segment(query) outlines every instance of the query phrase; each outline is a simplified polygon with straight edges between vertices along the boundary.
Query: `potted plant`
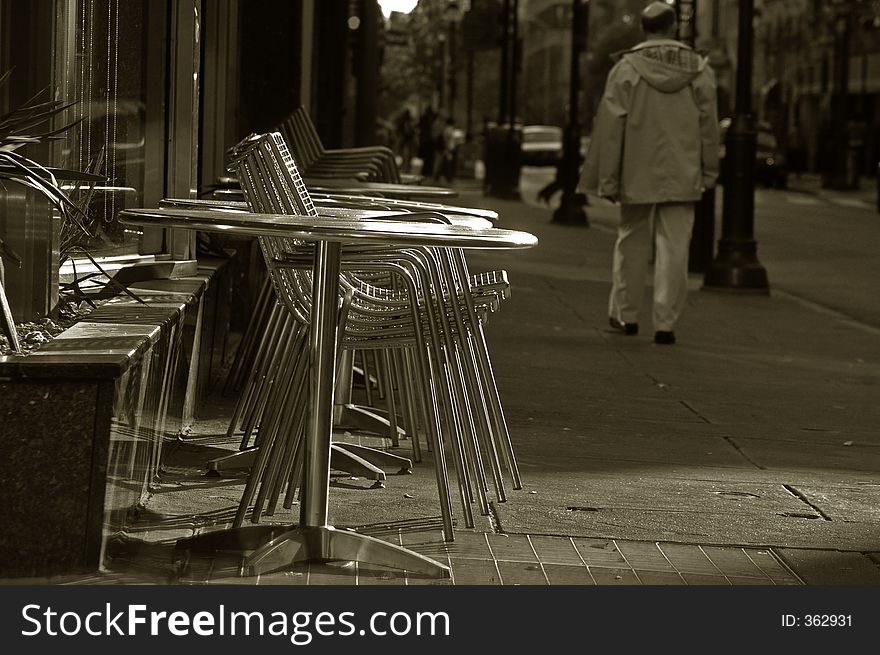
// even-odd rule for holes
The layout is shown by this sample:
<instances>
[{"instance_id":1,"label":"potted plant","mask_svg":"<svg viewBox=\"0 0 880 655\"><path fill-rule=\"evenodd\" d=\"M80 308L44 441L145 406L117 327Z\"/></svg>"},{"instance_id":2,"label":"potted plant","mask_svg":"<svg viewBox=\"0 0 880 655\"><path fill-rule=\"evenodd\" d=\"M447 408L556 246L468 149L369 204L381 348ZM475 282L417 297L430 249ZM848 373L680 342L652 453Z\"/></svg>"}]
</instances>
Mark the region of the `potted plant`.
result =
<instances>
[{"instance_id":1,"label":"potted plant","mask_svg":"<svg viewBox=\"0 0 880 655\"><path fill-rule=\"evenodd\" d=\"M73 105L56 100L45 100L47 88L0 117L0 325L15 351L20 350L13 320L28 321L47 316L56 308L58 301L58 272L61 261L85 237L91 236L87 207L94 183L105 179L97 174L46 167L20 152L27 146L61 138L61 134L73 127L78 121L47 131L37 130ZM62 189L61 181L73 181L76 200ZM7 84L12 70L0 76L0 91Z\"/></svg>"}]
</instances>

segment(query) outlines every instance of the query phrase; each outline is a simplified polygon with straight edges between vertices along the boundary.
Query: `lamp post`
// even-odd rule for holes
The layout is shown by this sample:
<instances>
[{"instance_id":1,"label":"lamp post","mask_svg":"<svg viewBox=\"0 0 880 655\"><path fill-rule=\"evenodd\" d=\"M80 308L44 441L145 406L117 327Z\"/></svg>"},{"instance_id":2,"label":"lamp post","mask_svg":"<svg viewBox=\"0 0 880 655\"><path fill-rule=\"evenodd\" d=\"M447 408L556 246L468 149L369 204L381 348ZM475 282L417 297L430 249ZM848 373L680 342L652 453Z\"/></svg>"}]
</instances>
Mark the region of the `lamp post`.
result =
<instances>
[{"instance_id":1,"label":"lamp post","mask_svg":"<svg viewBox=\"0 0 880 655\"><path fill-rule=\"evenodd\" d=\"M440 46L440 56L439 79L437 80L438 106L441 110L446 108L447 98L447 72L449 56L449 46L446 33L441 31L437 36L437 41Z\"/></svg>"},{"instance_id":2,"label":"lamp post","mask_svg":"<svg viewBox=\"0 0 880 655\"><path fill-rule=\"evenodd\" d=\"M501 126L510 121L509 94L509 89L511 45L511 31L512 27L511 12L511 0L503 0L500 17L501 27L500 45L501 47L499 83L499 108L497 124Z\"/></svg>"},{"instance_id":3,"label":"lamp post","mask_svg":"<svg viewBox=\"0 0 880 655\"><path fill-rule=\"evenodd\" d=\"M586 49L586 45L589 11L589 0L572 0L572 35L569 94L569 120L564 133L563 152L558 178L562 188L562 196L560 205L553 213L552 222L556 223L588 227L589 223L585 209L586 200L584 194L576 192L581 162L580 148L581 138L579 111L580 77L579 66L580 54Z\"/></svg>"},{"instance_id":4,"label":"lamp post","mask_svg":"<svg viewBox=\"0 0 880 655\"><path fill-rule=\"evenodd\" d=\"M694 222L689 246L688 267L689 272L700 273L705 273L713 257L714 226L715 220L715 188L704 190L701 198L694 204ZM697 5L696 0L675 0L674 4L678 17L678 40L694 49L696 42L696 35Z\"/></svg>"},{"instance_id":5,"label":"lamp post","mask_svg":"<svg viewBox=\"0 0 880 655\"><path fill-rule=\"evenodd\" d=\"M489 128L486 135L485 156L486 171L484 181L484 193L491 196L509 198L519 198L520 157L520 134L516 126L516 95L518 20L519 0L504 0L500 17L500 26L501 66L499 92L499 109L497 125Z\"/></svg>"},{"instance_id":6,"label":"lamp post","mask_svg":"<svg viewBox=\"0 0 880 655\"><path fill-rule=\"evenodd\" d=\"M722 235L718 243L718 253L704 275L704 287L768 293L769 289L766 271L757 258L757 244L753 237L756 140L756 126L751 110L751 92L754 0L740 0L739 5L735 110L726 138L726 165L723 199Z\"/></svg>"},{"instance_id":7,"label":"lamp post","mask_svg":"<svg viewBox=\"0 0 880 655\"><path fill-rule=\"evenodd\" d=\"M830 112L830 134L833 144L831 157L826 161L822 183L825 188L845 190L858 186L858 176L854 170L847 170L853 166L849 160L848 143L848 115L850 36L850 15L852 8L846 1L834 0L830 6L825 7L826 14L833 31L833 42L834 62Z\"/></svg>"},{"instance_id":8,"label":"lamp post","mask_svg":"<svg viewBox=\"0 0 880 655\"><path fill-rule=\"evenodd\" d=\"M455 56L457 44L456 43L457 25L462 20L463 14L458 2L454 0L449 0L443 12L443 21L448 25L448 33L444 57L445 66L447 70L447 75L444 79L444 84L448 84L448 107L446 107L449 116L454 118L455 114L456 92L456 60Z\"/></svg>"}]
</instances>

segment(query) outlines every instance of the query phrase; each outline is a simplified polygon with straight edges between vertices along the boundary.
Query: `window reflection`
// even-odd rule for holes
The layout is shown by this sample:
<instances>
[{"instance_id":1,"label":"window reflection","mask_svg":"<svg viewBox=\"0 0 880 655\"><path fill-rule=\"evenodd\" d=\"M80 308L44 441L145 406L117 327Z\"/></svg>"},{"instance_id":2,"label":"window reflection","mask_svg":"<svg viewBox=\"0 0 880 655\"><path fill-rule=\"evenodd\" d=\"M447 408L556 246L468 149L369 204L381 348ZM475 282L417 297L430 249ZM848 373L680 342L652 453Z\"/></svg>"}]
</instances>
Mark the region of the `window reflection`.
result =
<instances>
[{"instance_id":1,"label":"window reflection","mask_svg":"<svg viewBox=\"0 0 880 655\"><path fill-rule=\"evenodd\" d=\"M56 79L60 83L59 93L69 102L74 102L67 120L81 120L79 124L68 133L56 152L59 166L76 170L91 170L99 164L98 172L107 177L107 183L94 193L90 206L99 237L88 247L111 250L134 245L128 243L125 232L116 219L119 209L143 205L146 181L145 156L147 49L149 45L146 1L120 0L57 0L56 45Z\"/></svg>"}]
</instances>

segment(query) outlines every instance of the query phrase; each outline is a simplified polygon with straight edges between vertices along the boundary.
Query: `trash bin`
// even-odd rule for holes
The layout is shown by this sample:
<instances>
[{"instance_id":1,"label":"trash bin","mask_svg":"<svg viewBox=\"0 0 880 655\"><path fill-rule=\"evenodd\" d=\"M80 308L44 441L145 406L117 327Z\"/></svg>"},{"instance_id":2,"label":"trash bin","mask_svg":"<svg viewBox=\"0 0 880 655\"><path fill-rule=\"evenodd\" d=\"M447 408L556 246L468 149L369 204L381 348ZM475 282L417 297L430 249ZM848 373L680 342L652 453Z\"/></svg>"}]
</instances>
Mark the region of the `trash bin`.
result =
<instances>
[{"instance_id":1,"label":"trash bin","mask_svg":"<svg viewBox=\"0 0 880 655\"><path fill-rule=\"evenodd\" d=\"M497 125L490 123L487 127L484 161L485 165L485 174L483 187L485 195L509 198L519 198L518 186L521 166L520 155L522 136L522 125L516 124L511 128L509 124Z\"/></svg>"}]
</instances>

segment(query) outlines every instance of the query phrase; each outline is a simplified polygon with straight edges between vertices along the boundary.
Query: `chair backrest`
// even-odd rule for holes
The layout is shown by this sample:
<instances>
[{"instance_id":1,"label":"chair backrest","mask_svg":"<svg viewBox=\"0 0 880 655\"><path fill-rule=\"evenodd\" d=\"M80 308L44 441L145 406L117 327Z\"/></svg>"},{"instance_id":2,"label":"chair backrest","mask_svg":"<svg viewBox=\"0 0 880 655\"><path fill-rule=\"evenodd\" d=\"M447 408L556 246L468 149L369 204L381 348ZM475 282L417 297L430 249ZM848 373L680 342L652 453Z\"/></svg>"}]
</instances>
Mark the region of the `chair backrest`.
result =
<instances>
[{"instance_id":1,"label":"chair backrest","mask_svg":"<svg viewBox=\"0 0 880 655\"><path fill-rule=\"evenodd\" d=\"M302 140L304 146L308 148L311 155L314 155L316 159L323 155L326 151L319 134L305 107L299 106L292 115L298 133L298 137Z\"/></svg>"},{"instance_id":2,"label":"chair backrest","mask_svg":"<svg viewBox=\"0 0 880 655\"><path fill-rule=\"evenodd\" d=\"M260 135L251 135L229 150L229 170L236 173L249 206L254 212L314 216L318 214L291 154L279 132ZM302 321L308 314L308 297L311 287L311 276L309 272L279 266L278 262L286 253L303 249L303 244L295 239L276 237L258 237L267 267L279 298Z\"/></svg>"},{"instance_id":3,"label":"chair backrest","mask_svg":"<svg viewBox=\"0 0 880 655\"><path fill-rule=\"evenodd\" d=\"M307 131L303 131L301 115L305 113L304 107L299 107L288 116L277 128L292 151L295 160L302 170L306 170L317 161L321 153L319 149L310 141Z\"/></svg>"}]
</instances>

